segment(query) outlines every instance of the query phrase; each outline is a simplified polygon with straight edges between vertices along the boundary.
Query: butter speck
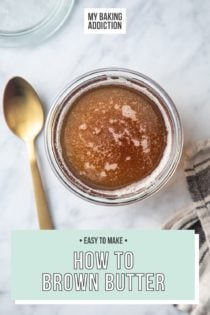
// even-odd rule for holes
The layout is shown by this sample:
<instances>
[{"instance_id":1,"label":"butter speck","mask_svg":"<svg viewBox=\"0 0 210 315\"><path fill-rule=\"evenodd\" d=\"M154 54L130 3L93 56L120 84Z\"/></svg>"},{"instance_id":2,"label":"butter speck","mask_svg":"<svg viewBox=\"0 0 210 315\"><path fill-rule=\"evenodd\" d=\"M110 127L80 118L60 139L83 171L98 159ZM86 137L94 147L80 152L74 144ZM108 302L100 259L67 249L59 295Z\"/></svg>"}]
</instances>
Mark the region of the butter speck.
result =
<instances>
[{"instance_id":1,"label":"butter speck","mask_svg":"<svg viewBox=\"0 0 210 315\"><path fill-rule=\"evenodd\" d=\"M143 136L142 138L141 145L144 153L149 153L150 151L149 145L148 138L147 136Z\"/></svg>"},{"instance_id":2,"label":"butter speck","mask_svg":"<svg viewBox=\"0 0 210 315\"><path fill-rule=\"evenodd\" d=\"M139 147L141 143L140 142L139 140L135 139L131 139L132 143L133 141L134 146Z\"/></svg>"},{"instance_id":3,"label":"butter speck","mask_svg":"<svg viewBox=\"0 0 210 315\"><path fill-rule=\"evenodd\" d=\"M95 169L94 165L90 164L89 162L85 162L84 166L86 170L87 169Z\"/></svg>"},{"instance_id":4,"label":"butter speck","mask_svg":"<svg viewBox=\"0 0 210 315\"><path fill-rule=\"evenodd\" d=\"M80 125L79 128L81 130L86 130L87 129L87 125L88 124L84 123Z\"/></svg>"},{"instance_id":5,"label":"butter speck","mask_svg":"<svg viewBox=\"0 0 210 315\"><path fill-rule=\"evenodd\" d=\"M112 170L113 171L117 169L118 168L118 164L117 163L113 163L111 164L107 162L106 163L104 167L104 169L108 171Z\"/></svg>"},{"instance_id":6,"label":"butter speck","mask_svg":"<svg viewBox=\"0 0 210 315\"><path fill-rule=\"evenodd\" d=\"M97 134L98 135L101 131L101 129L96 127L94 128L95 134Z\"/></svg>"},{"instance_id":7,"label":"butter speck","mask_svg":"<svg viewBox=\"0 0 210 315\"><path fill-rule=\"evenodd\" d=\"M100 174L101 177L106 177L107 176L105 171L101 171Z\"/></svg>"},{"instance_id":8,"label":"butter speck","mask_svg":"<svg viewBox=\"0 0 210 315\"><path fill-rule=\"evenodd\" d=\"M136 111L135 111L128 105L123 105L122 108L122 114L124 117L132 119L134 121L138 120L136 118Z\"/></svg>"}]
</instances>

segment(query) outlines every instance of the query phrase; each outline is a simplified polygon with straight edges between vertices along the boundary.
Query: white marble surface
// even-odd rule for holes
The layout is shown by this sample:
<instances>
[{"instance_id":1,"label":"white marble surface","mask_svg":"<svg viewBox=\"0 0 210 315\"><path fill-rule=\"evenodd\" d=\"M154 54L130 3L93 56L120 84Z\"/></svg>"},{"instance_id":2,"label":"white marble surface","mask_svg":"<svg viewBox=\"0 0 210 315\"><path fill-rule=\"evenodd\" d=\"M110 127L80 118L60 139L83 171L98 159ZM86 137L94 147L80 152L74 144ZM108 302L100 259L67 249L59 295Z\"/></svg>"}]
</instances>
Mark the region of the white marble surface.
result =
<instances>
[{"instance_id":1,"label":"white marble surface","mask_svg":"<svg viewBox=\"0 0 210 315\"><path fill-rule=\"evenodd\" d=\"M50 39L38 46L12 49L0 48L0 98L6 82L11 76L18 75L23 76L31 82L37 90L44 102L47 113L56 94L60 92L66 84L77 76L89 70L101 67L112 66L126 67L137 70L151 77L161 84L171 96L176 104L182 118L185 137L185 147L196 139L209 137L210 93L210 2L206 0L199 1L195 0L139 0L103 1L75 0L76 4L73 10L71 17L60 31ZM37 223L30 174L24 144L10 133L4 121L1 106L0 119L0 261L0 314L4 315L23 314L51 315L72 313L77 314L118 314L151 314L171 315L179 313L170 306L21 306L15 306L10 296L10 237L12 229L37 229ZM164 221L190 200L185 184L182 167L182 163L167 188L151 198L142 202L120 208L96 206L79 199L64 188L51 171L45 154L42 134L38 140L38 149L40 160L40 165L51 211L57 228L61 229L98 228L112 229L129 228L159 228ZM128 18L127 35L83 35L83 7L100 7L126 7Z\"/></svg>"}]
</instances>

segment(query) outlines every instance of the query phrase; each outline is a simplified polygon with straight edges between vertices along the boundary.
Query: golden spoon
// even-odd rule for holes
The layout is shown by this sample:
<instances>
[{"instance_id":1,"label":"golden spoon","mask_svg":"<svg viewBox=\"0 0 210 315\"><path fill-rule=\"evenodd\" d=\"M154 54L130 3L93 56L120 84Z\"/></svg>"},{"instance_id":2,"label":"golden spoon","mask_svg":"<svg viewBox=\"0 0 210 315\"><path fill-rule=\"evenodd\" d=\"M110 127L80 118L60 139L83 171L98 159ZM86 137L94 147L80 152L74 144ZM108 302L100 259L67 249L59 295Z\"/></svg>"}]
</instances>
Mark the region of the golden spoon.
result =
<instances>
[{"instance_id":1,"label":"golden spoon","mask_svg":"<svg viewBox=\"0 0 210 315\"><path fill-rule=\"evenodd\" d=\"M44 114L40 99L35 91L29 83L22 78L18 77L13 77L7 84L5 89L3 102L4 106L4 113L7 124L11 131L26 142L31 170L33 181L36 204L38 212L38 216L39 224L41 229L52 229L53 225L48 208L46 199L36 159L35 145L34 144L36 138L43 126L44 122Z\"/></svg>"}]
</instances>

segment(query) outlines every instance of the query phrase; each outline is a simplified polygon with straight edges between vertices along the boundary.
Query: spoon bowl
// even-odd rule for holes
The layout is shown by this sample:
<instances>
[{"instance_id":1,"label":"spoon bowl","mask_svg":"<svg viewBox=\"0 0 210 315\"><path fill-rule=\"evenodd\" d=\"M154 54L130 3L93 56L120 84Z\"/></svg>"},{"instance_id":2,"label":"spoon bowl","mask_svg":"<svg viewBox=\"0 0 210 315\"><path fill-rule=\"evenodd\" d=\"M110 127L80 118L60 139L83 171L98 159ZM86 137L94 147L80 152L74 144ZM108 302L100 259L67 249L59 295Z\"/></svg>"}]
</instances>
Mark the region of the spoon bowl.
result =
<instances>
[{"instance_id":1,"label":"spoon bowl","mask_svg":"<svg viewBox=\"0 0 210 315\"><path fill-rule=\"evenodd\" d=\"M36 92L28 82L22 78L18 77L13 77L7 84L4 95L4 112L7 123L11 130L19 137L26 141L28 141L36 138L43 126L44 120L44 115L40 100Z\"/></svg>"}]
</instances>

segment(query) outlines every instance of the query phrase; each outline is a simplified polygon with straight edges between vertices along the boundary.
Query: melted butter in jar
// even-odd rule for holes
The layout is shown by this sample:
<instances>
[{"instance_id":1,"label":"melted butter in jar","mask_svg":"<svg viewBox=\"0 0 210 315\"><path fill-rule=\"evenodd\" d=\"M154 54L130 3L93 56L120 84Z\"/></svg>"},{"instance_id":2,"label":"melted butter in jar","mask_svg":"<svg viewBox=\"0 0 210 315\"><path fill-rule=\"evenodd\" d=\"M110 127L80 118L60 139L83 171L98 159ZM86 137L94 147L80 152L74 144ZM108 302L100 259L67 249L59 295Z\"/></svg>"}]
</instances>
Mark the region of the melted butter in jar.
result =
<instances>
[{"instance_id":1,"label":"melted butter in jar","mask_svg":"<svg viewBox=\"0 0 210 315\"><path fill-rule=\"evenodd\" d=\"M79 96L66 114L61 127L60 140L63 158L67 167L87 185L101 189L117 189L134 183L150 175L160 162L166 146L167 138L167 132L164 120L160 111L156 104L149 99L146 95L131 88L126 87L122 85L109 85L105 86L101 86L88 90Z\"/></svg>"}]
</instances>

